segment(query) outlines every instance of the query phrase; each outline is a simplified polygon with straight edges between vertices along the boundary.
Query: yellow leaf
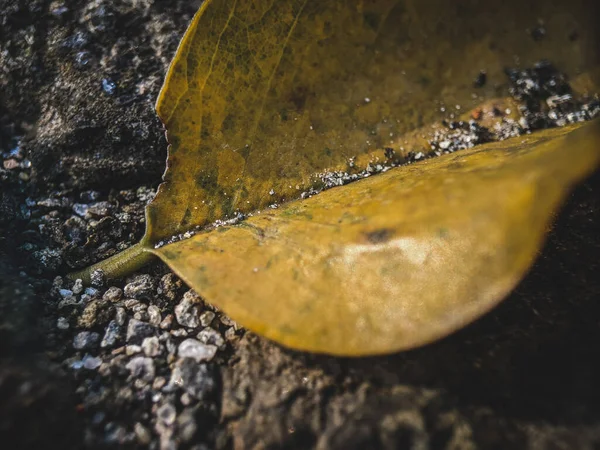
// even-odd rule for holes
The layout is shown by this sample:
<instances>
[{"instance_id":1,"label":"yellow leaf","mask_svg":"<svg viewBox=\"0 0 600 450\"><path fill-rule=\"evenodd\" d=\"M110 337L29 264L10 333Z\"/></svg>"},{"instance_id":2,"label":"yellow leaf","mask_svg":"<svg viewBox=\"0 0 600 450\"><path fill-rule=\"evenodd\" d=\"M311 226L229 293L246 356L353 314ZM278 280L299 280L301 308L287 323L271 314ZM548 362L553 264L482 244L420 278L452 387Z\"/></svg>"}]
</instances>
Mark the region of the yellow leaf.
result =
<instances>
[{"instance_id":1,"label":"yellow leaf","mask_svg":"<svg viewBox=\"0 0 600 450\"><path fill-rule=\"evenodd\" d=\"M574 80L573 87L580 94L597 90L598 65L596 19L589 11L589 0L548 1L418 0L205 0L182 40L155 107L166 128L170 147L164 182L146 211L147 231L140 244L73 277L87 278L98 267L110 278L122 276L158 255L194 288L245 326L291 347L347 355L381 353L417 346L449 333L477 317L501 299L523 275L539 247L551 215L569 188L597 164L597 125L589 125L566 136L567 130L549 131L402 168L301 201L292 201L318 184L321 172L364 169L391 148L400 162L412 151L429 152L428 135L451 110L458 116L481 104L495 108L496 99L508 95L504 69L548 58ZM213 221L264 210L236 227L209 228ZM543 40L533 40L526 31L537 24L542 11L546 33ZM189 240L159 247L175 235L202 228L202 232ZM483 68L489 81L476 89L472 81ZM285 204L280 210L263 212L272 203ZM568 39L570 31L579 31L578 39ZM480 123L491 126L489 116Z\"/></svg>"},{"instance_id":2,"label":"yellow leaf","mask_svg":"<svg viewBox=\"0 0 600 450\"><path fill-rule=\"evenodd\" d=\"M146 239L154 243L225 217L255 211L273 203L296 199L315 182L311 177L320 171L345 169L350 158L356 157L366 165L370 158L359 158L389 146L400 158L403 154L401 136L445 116L440 110L441 102L454 110L456 104L467 110L479 104L484 97L497 96L497 84L506 82L504 68L514 66L517 56L529 64L545 57L569 71L585 71L598 61L588 53L595 46L594 33L581 33L577 42L569 41L566 30L594 23L587 13L586 1L552 2L537 0L523 8L522 2L389 0L352 1L340 0L284 0L274 1L206 0L194 18L171 65L156 107L171 143L165 182L147 211L148 223ZM536 43L525 31L537 23L540 10L548 18L546 39ZM473 79L482 67L487 71L488 85L473 99Z\"/></svg>"},{"instance_id":3,"label":"yellow leaf","mask_svg":"<svg viewBox=\"0 0 600 450\"><path fill-rule=\"evenodd\" d=\"M235 320L254 331L293 348L342 355L364 355L390 352L419 346L451 333L488 311L510 291L529 268L543 240L550 219L572 185L595 168L600 159L600 121L596 121L573 131L571 127L486 145L393 170L343 187L331 189L304 201L291 202L281 208L259 214L238 225L200 233L189 239L154 250L185 282Z\"/></svg>"}]
</instances>

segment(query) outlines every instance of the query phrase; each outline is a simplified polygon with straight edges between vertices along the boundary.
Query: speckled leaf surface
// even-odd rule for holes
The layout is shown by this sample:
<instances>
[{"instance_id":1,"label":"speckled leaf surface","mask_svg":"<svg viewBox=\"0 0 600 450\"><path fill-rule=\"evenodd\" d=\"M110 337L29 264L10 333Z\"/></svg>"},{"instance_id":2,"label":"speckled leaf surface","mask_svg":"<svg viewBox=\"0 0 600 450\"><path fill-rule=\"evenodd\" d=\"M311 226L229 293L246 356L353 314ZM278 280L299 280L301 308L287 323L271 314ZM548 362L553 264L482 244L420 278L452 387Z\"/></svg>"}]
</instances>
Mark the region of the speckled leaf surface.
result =
<instances>
[{"instance_id":1,"label":"speckled leaf surface","mask_svg":"<svg viewBox=\"0 0 600 450\"><path fill-rule=\"evenodd\" d=\"M343 355L377 354L416 347L451 333L489 310L513 288L533 262L554 212L573 184L595 168L600 158L600 121L580 127L546 131L445 156L401 168L339 188L331 189L307 200L291 202L279 209L259 214L238 225L197 234L192 238L153 251L203 296L248 328L286 345L299 349Z\"/></svg>"},{"instance_id":2,"label":"speckled leaf surface","mask_svg":"<svg viewBox=\"0 0 600 450\"><path fill-rule=\"evenodd\" d=\"M577 41L567 40L566 31L584 26L590 21L583 2L549 2L545 1L517 2L418 0L322 1L306 0L264 1L206 0L192 22L171 65L155 109L166 127L170 148L165 182L148 210L147 239L154 243L225 217L257 210L270 204L295 199L314 182L311 177L320 171L346 168L350 157L365 164L386 146L402 156L401 135L441 118L440 103L469 109L489 97L498 96L497 83L505 81L504 68L521 59L532 62L551 55L553 62L575 74L588 70L593 36L581 35ZM545 11L547 37L539 43L528 37L525 30L535 24L540 7ZM490 82L472 98L474 71L485 68Z\"/></svg>"}]
</instances>

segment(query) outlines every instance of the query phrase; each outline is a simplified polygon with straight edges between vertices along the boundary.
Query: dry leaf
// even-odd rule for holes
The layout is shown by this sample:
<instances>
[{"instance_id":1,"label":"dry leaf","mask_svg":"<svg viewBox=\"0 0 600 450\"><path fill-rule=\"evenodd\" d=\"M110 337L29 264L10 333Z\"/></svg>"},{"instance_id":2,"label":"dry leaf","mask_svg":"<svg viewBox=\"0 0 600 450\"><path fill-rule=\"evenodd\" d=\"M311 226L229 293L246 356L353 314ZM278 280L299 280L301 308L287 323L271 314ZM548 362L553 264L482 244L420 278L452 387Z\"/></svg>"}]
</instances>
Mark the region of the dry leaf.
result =
<instances>
[{"instance_id":1,"label":"dry leaf","mask_svg":"<svg viewBox=\"0 0 600 450\"><path fill-rule=\"evenodd\" d=\"M489 310L511 290L529 268L543 240L551 217L572 185L594 169L600 160L600 120L573 131L569 128L541 132L531 136L483 146L398 169L340 188L331 189L307 200L291 202L279 209L259 214L238 225L203 233L153 251L196 291L245 326L276 341L298 349L344 355L362 355L384 353L420 346L455 331Z\"/></svg>"},{"instance_id":2,"label":"dry leaf","mask_svg":"<svg viewBox=\"0 0 600 450\"><path fill-rule=\"evenodd\" d=\"M431 125L448 114L440 106L468 111L485 101L506 94L504 69L520 60L529 63L548 57L570 75L579 75L580 92L594 92L598 67L595 24L588 0L527 2L384 0L262 1L206 0L183 38L157 102L157 111L167 130L170 146L165 181L147 211L147 233L138 245L75 276L86 278L98 267L109 277L119 277L145 264L155 253L202 295L247 327L292 347L328 353L355 355L387 352L418 346L451 332L487 311L513 287L530 265L553 213L568 190L597 164L598 125L589 125L566 136L570 130L549 131L393 170L379 176L325 192L305 201L289 202L317 185L321 171L358 170L384 155L384 148L393 150L395 163L405 161L408 151L429 150L426 135ZM205 228L215 221L262 210L274 203L286 203L283 208L258 214L234 227ZM544 12L546 36L541 41L532 39L525 30L537 24L540 10ZM159 247L175 235L205 227L191 239ZM488 83L474 92L473 79L480 69L485 69ZM580 32L576 41L568 38L568 29Z\"/></svg>"},{"instance_id":3,"label":"dry leaf","mask_svg":"<svg viewBox=\"0 0 600 450\"><path fill-rule=\"evenodd\" d=\"M578 42L570 42L564 30L590 22L585 2L571 1L557 5L540 0L523 7L522 2L386 0L348 2L343 0L314 1L300 0L243 2L234 0L206 0L190 26L173 61L156 107L171 143L165 182L148 210L147 240L155 242L234 214L251 212L276 202L297 198L314 183L311 176L324 170L346 169L349 159L390 147L400 156L402 144L394 139L445 116L440 111L440 100L453 109L456 104L467 110L481 102L481 98L473 99L473 78L484 67L490 80L486 88L477 92L479 96L497 96L494 83L506 82L505 67L514 65L516 55L533 62L550 55L555 64L573 71L589 70L589 52L595 44L593 33L581 33ZM549 18L547 39L537 43L527 35L526 29L537 24L540 9Z\"/></svg>"}]
</instances>

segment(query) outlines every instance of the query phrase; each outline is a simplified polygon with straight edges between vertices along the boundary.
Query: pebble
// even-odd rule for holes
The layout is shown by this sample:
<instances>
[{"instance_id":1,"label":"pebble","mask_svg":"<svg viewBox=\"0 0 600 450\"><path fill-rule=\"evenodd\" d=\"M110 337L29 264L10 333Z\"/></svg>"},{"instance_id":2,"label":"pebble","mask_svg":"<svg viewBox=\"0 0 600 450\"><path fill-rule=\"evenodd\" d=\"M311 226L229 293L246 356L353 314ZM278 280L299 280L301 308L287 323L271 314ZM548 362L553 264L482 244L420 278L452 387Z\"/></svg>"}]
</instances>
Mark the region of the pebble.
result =
<instances>
[{"instance_id":1,"label":"pebble","mask_svg":"<svg viewBox=\"0 0 600 450\"><path fill-rule=\"evenodd\" d=\"M234 340L236 336L234 327L229 327L225 332L225 339L227 339L229 341Z\"/></svg>"},{"instance_id":2,"label":"pebble","mask_svg":"<svg viewBox=\"0 0 600 450\"><path fill-rule=\"evenodd\" d=\"M99 202L93 204L89 206L87 213L91 216L97 218L109 216L112 210L112 206L109 202L103 201Z\"/></svg>"},{"instance_id":3,"label":"pebble","mask_svg":"<svg viewBox=\"0 0 600 450\"><path fill-rule=\"evenodd\" d=\"M171 314L167 314L160 324L159 327L164 330L169 330L172 326L174 320L174 316Z\"/></svg>"},{"instance_id":4,"label":"pebble","mask_svg":"<svg viewBox=\"0 0 600 450\"><path fill-rule=\"evenodd\" d=\"M127 345L126 348L126 355L131 356L142 352L142 347L138 345Z\"/></svg>"},{"instance_id":5,"label":"pebble","mask_svg":"<svg viewBox=\"0 0 600 450\"><path fill-rule=\"evenodd\" d=\"M124 325L127 319L127 314L125 309L121 307L117 307L116 309L115 316L115 320L120 326Z\"/></svg>"},{"instance_id":6,"label":"pebble","mask_svg":"<svg viewBox=\"0 0 600 450\"><path fill-rule=\"evenodd\" d=\"M219 319L220 319L221 323L225 325L226 326L232 326L237 329L238 327L237 323L235 322L227 316L225 315L221 315Z\"/></svg>"},{"instance_id":7,"label":"pebble","mask_svg":"<svg viewBox=\"0 0 600 450\"><path fill-rule=\"evenodd\" d=\"M82 293L84 288L83 287L83 283L81 279L76 279L72 288L72 292L77 295Z\"/></svg>"},{"instance_id":8,"label":"pebble","mask_svg":"<svg viewBox=\"0 0 600 450\"><path fill-rule=\"evenodd\" d=\"M203 306L203 303L199 296L190 290L185 293L182 300L175 308L175 315L178 323L183 326L191 328L197 328L200 324L199 314Z\"/></svg>"},{"instance_id":9,"label":"pebble","mask_svg":"<svg viewBox=\"0 0 600 450\"><path fill-rule=\"evenodd\" d=\"M91 273L90 280L91 285L97 288L101 288L105 285L106 281L106 278L104 272L100 269L96 269Z\"/></svg>"},{"instance_id":10,"label":"pebble","mask_svg":"<svg viewBox=\"0 0 600 450\"><path fill-rule=\"evenodd\" d=\"M69 298L73 297L73 291L72 291L68 289L59 289L59 295L63 298Z\"/></svg>"},{"instance_id":11,"label":"pebble","mask_svg":"<svg viewBox=\"0 0 600 450\"><path fill-rule=\"evenodd\" d=\"M210 366L206 364L199 364L191 358L184 358L177 361L171 375L169 386L182 388L186 392L193 397L201 401L207 399L211 393L216 389L216 383L214 369Z\"/></svg>"},{"instance_id":12,"label":"pebble","mask_svg":"<svg viewBox=\"0 0 600 450\"><path fill-rule=\"evenodd\" d=\"M209 361L213 359L217 351L217 347L213 345L205 344L195 339L190 339L185 340L179 344L178 351L178 356L181 358L190 358L196 361L196 362Z\"/></svg>"},{"instance_id":13,"label":"pebble","mask_svg":"<svg viewBox=\"0 0 600 450\"><path fill-rule=\"evenodd\" d=\"M190 408L186 408L179 416L177 419L177 427L179 439L184 442L190 442L193 438L197 431L197 427L196 420L194 414L194 410Z\"/></svg>"},{"instance_id":14,"label":"pebble","mask_svg":"<svg viewBox=\"0 0 600 450\"><path fill-rule=\"evenodd\" d=\"M57 328L62 330L66 330L69 329L69 325L70 327L68 320L64 317L59 317L57 320Z\"/></svg>"},{"instance_id":15,"label":"pebble","mask_svg":"<svg viewBox=\"0 0 600 450\"><path fill-rule=\"evenodd\" d=\"M85 289L84 294L90 296L90 297L94 297L98 295L99 293L98 289L96 289L92 287L89 287Z\"/></svg>"},{"instance_id":16,"label":"pebble","mask_svg":"<svg viewBox=\"0 0 600 450\"><path fill-rule=\"evenodd\" d=\"M163 276L160 281L157 293L162 295L171 301L175 300L178 292L182 286L182 282L174 274L170 273Z\"/></svg>"},{"instance_id":17,"label":"pebble","mask_svg":"<svg viewBox=\"0 0 600 450\"><path fill-rule=\"evenodd\" d=\"M157 420L166 425L170 426L174 424L177 416L176 409L174 405L170 403L165 403L158 408L156 412Z\"/></svg>"},{"instance_id":18,"label":"pebble","mask_svg":"<svg viewBox=\"0 0 600 450\"><path fill-rule=\"evenodd\" d=\"M158 337L154 336L143 339L145 340L142 343L141 348L145 354L145 355L150 357L154 357L158 356L161 352L161 346Z\"/></svg>"},{"instance_id":19,"label":"pebble","mask_svg":"<svg viewBox=\"0 0 600 450\"><path fill-rule=\"evenodd\" d=\"M134 426L134 431L136 435L138 442L143 445L147 445L150 444L152 436L151 435L150 431L139 422L136 422Z\"/></svg>"},{"instance_id":20,"label":"pebble","mask_svg":"<svg viewBox=\"0 0 600 450\"><path fill-rule=\"evenodd\" d=\"M102 363L102 359L98 357L94 357L89 355L87 355L82 359L83 364L83 368L90 370L94 370L98 368L99 368Z\"/></svg>"},{"instance_id":21,"label":"pebble","mask_svg":"<svg viewBox=\"0 0 600 450\"><path fill-rule=\"evenodd\" d=\"M163 377L156 377L153 382L152 387L155 390L159 390L163 388L161 387L164 387L166 383L166 379Z\"/></svg>"},{"instance_id":22,"label":"pebble","mask_svg":"<svg viewBox=\"0 0 600 450\"><path fill-rule=\"evenodd\" d=\"M207 327L211 324L215 317L215 313L207 310L203 312L200 316L200 323L203 327Z\"/></svg>"},{"instance_id":23,"label":"pebble","mask_svg":"<svg viewBox=\"0 0 600 450\"><path fill-rule=\"evenodd\" d=\"M73 212L79 216L84 218L87 214L89 207L87 204L74 203L72 208Z\"/></svg>"},{"instance_id":24,"label":"pebble","mask_svg":"<svg viewBox=\"0 0 600 450\"><path fill-rule=\"evenodd\" d=\"M145 274L134 277L132 281L125 285L124 292L125 296L130 297L137 299L146 299L151 298L154 292L154 281L152 277L148 274Z\"/></svg>"},{"instance_id":25,"label":"pebble","mask_svg":"<svg viewBox=\"0 0 600 450\"><path fill-rule=\"evenodd\" d=\"M107 348L114 347L122 338L122 331L121 327L116 320L111 320L106 328L104 336L100 345L103 348Z\"/></svg>"},{"instance_id":26,"label":"pebble","mask_svg":"<svg viewBox=\"0 0 600 450\"><path fill-rule=\"evenodd\" d=\"M197 338L200 342L204 344L213 345L217 347L221 350L225 349L226 345L225 341L223 337L219 332L214 329L210 328L206 328L198 333ZM233 330L233 327L229 328Z\"/></svg>"},{"instance_id":27,"label":"pebble","mask_svg":"<svg viewBox=\"0 0 600 450\"><path fill-rule=\"evenodd\" d=\"M124 304L125 308L131 310L140 303L138 300L134 299L126 299L124 302Z\"/></svg>"},{"instance_id":28,"label":"pebble","mask_svg":"<svg viewBox=\"0 0 600 450\"><path fill-rule=\"evenodd\" d=\"M188 336L188 332L184 329L182 328L178 328L180 329L171 330L170 332L172 336L177 337L184 337Z\"/></svg>"},{"instance_id":29,"label":"pebble","mask_svg":"<svg viewBox=\"0 0 600 450\"><path fill-rule=\"evenodd\" d=\"M155 373L155 367L152 358L141 356L137 356L132 359L127 363L126 367L131 373L132 377L141 379L144 381L150 382L154 379Z\"/></svg>"},{"instance_id":30,"label":"pebble","mask_svg":"<svg viewBox=\"0 0 600 450\"><path fill-rule=\"evenodd\" d=\"M146 322L149 321L149 315L145 312L147 311L144 311L140 312L136 312L133 316L133 318L137 320Z\"/></svg>"},{"instance_id":31,"label":"pebble","mask_svg":"<svg viewBox=\"0 0 600 450\"><path fill-rule=\"evenodd\" d=\"M100 341L100 335L95 332L86 331L82 331L75 336L73 342L73 347L78 350L94 348L97 346Z\"/></svg>"},{"instance_id":32,"label":"pebble","mask_svg":"<svg viewBox=\"0 0 600 450\"><path fill-rule=\"evenodd\" d=\"M107 291L103 294L103 300L109 301L115 303L122 299L123 293L123 292L120 288L112 286L113 287L109 287Z\"/></svg>"},{"instance_id":33,"label":"pebble","mask_svg":"<svg viewBox=\"0 0 600 450\"><path fill-rule=\"evenodd\" d=\"M78 319L78 326L85 329L91 329L98 325L103 325L109 322L112 315L112 310L113 306L102 300L91 300L86 306Z\"/></svg>"},{"instance_id":34,"label":"pebble","mask_svg":"<svg viewBox=\"0 0 600 450\"><path fill-rule=\"evenodd\" d=\"M149 322L153 325L158 327L161 323L162 318L160 310L156 305L150 305L147 310L147 311L149 318Z\"/></svg>"},{"instance_id":35,"label":"pebble","mask_svg":"<svg viewBox=\"0 0 600 450\"><path fill-rule=\"evenodd\" d=\"M156 328L150 324L145 322L140 321L135 319L131 319L128 324L127 331L126 339L128 343L140 345L143 342L144 338L152 336L156 333Z\"/></svg>"}]
</instances>

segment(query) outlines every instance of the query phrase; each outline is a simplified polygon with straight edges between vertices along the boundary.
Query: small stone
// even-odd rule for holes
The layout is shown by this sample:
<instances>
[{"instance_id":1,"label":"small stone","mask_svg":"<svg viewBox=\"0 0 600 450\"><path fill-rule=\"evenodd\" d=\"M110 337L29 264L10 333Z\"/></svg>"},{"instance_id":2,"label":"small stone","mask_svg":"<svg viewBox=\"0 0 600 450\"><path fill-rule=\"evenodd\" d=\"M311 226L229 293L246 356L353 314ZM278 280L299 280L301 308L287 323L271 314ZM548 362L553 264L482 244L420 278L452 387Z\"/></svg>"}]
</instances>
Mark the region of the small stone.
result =
<instances>
[{"instance_id":1,"label":"small stone","mask_svg":"<svg viewBox=\"0 0 600 450\"><path fill-rule=\"evenodd\" d=\"M138 299L147 299L151 298L154 292L154 281L152 277L148 274L144 274L136 277L124 287L124 292L126 296Z\"/></svg>"},{"instance_id":2,"label":"small stone","mask_svg":"<svg viewBox=\"0 0 600 450\"><path fill-rule=\"evenodd\" d=\"M148 315L149 317L149 321L152 325L157 326L161 325L161 321L162 319L160 309L155 305L150 305L147 310Z\"/></svg>"},{"instance_id":3,"label":"small stone","mask_svg":"<svg viewBox=\"0 0 600 450\"><path fill-rule=\"evenodd\" d=\"M114 347L122 338L122 332L121 327L115 319L109 322L105 332L104 336L100 345L103 348L107 348Z\"/></svg>"},{"instance_id":4,"label":"small stone","mask_svg":"<svg viewBox=\"0 0 600 450\"><path fill-rule=\"evenodd\" d=\"M78 319L78 327L86 329L90 329L98 325L103 325L109 322L112 315L113 306L102 300L93 300L88 303Z\"/></svg>"},{"instance_id":5,"label":"small stone","mask_svg":"<svg viewBox=\"0 0 600 450\"><path fill-rule=\"evenodd\" d=\"M237 324L231 319L227 316L225 315L221 315L219 319L220 319L221 323L225 325L226 326L233 326L237 328Z\"/></svg>"},{"instance_id":6,"label":"small stone","mask_svg":"<svg viewBox=\"0 0 600 450\"><path fill-rule=\"evenodd\" d=\"M94 297L98 295L99 293L98 289L91 287L89 287L85 289L84 293L89 296L92 297Z\"/></svg>"},{"instance_id":7,"label":"small stone","mask_svg":"<svg viewBox=\"0 0 600 450\"><path fill-rule=\"evenodd\" d=\"M61 276L56 276L53 281L53 287L56 288L60 289L61 288L63 284L63 280Z\"/></svg>"},{"instance_id":8,"label":"small stone","mask_svg":"<svg viewBox=\"0 0 600 450\"><path fill-rule=\"evenodd\" d=\"M80 350L84 349L88 349L97 347L97 346L100 341L100 336L97 332L84 331L79 333L74 337L73 346L76 349Z\"/></svg>"},{"instance_id":9,"label":"small stone","mask_svg":"<svg viewBox=\"0 0 600 450\"><path fill-rule=\"evenodd\" d=\"M121 326L123 326L126 322L127 318L127 314L125 309L121 307L117 307L116 310L115 317L115 321Z\"/></svg>"},{"instance_id":10,"label":"small stone","mask_svg":"<svg viewBox=\"0 0 600 450\"><path fill-rule=\"evenodd\" d=\"M19 162L13 159L7 159L9 160L4 160L3 163L4 169L8 170L12 170L20 167L20 166Z\"/></svg>"},{"instance_id":11,"label":"small stone","mask_svg":"<svg viewBox=\"0 0 600 450\"><path fill-rule=\"evenodd\" d=\"M151 436L152 438L150 431L139 422L136 422L134 426L134 431L138 442L143 445L147 445L151 443Z\"/></svg>"},{"instance_id":12,"label":"small stone","mask_svg":"<svg viewBox=\"0 0 600 450\"><path fill-rule=\"evenodd\" d=\"M189 290L184 295L182 300L175 308L175 314L177 321L180 325L192 328L198 327L200 323L199 316L201 310L203 306L203 303L200 297L193 291Z\"/></svg>"},{"instance_id":13,"label":"small stone","mask_svg":"<svg viewBox=\"0 0 600 450\"><path fill-rule=\"evenodd\" d=\"M73 297L73 291L72 291L68 289L61 289L60 288L59 293L62 298L69 298Z\"/></svg>"},{"instance_id":14,"label":"small stone","mask_svg":"<svg viewBox=\"0 0 600 450\"><path fill-rule=\"evenodd\" d=\"M158 356L161 352L161 346L158 337L154 336L143 339L145 340L142 343L141 347L146 356L153 357Z\"/></svg>"},{"instance_id":15,"label":"small stone","mask_svg":"<svg viewBox=\"0 0 600 450\"><path fill-rule=\"evenodd\" d=\"M69 329L69 325L70 327L68 320L64 317L59 317L57 320L57 328L62 330L66 330Z\"/></svg>"},{"instance_id":16,"label":"small stone","mask_svg":"<svg viewBox=\"0 0 600 450\"><path fill-rule=\"evenodd\" d=\"M167 352L171 355L175 355L175 354L177 350L177 346L175 342L168 333L164 333L160 338L161 342L164 342L165 348L166 346Z\"/></svg>"},{"instance_id":17,"label":"small stone","mask_svg":"<svg viewBox=\"0 0 600 450\"><path fill-rule=\"evenodd\" d=\"M161 329L165 330L169 330L172 326L174 320L174 316L171 314L169 314L165 316L165 317L161 322L159 326Z\"/></svg>"},{"instance_id":18,"label":"small stone","mask_svg":"<svg viewBox=\"0 0 600 450\"><path fill-rule=\"evenodd\" d=\"M209 361L213 359L217 351L217 347L213 345L204 344L199 341L195 339L186 339L179 345L178 350L178 356L181 358L190 358L195 360L196 362Z\"/></svg>"},{"instance_id":19,"label":"small stone","mask_svg":"<svg viewBox=\"0 0 600 450\"><path fill-rule=\"evenodd\" d=\"M222 335L217 331L211 328L206 328L198 333L197 338L200 342L204 344L213 345L217 347L221 350L225 349L226 345L225 341ZM233 327L230 328L233 329Z\"/></svg>"},{"instance_id":20,"label":"small stone","mask_svg":"<svg viewBox=\"0 0 600 450\"><path fill-rule=\"evenodd\" d=\"M126 339L128 343L140 345L143 341L144 338L152 336L156 333L156 328L148 323L133 319L128 322L127 333Z\"/></svg>"},{"instance_id":21,"label":"small stone","mask_svg":"<svg viewBox=\"0 0 600 450\"><path fill-rule=\"evenodd\" d=\"M157 417L157 420L166 425L169 426L173 425L176 419L177 414L176 413L176 409L174 405L170 403L165 403L157 409L156 413Z\"/></svg>"},{"instance_id":22,"label":"small stone","mask_svg":"<svg viewBox=\"0 0 600 450\"><path fill-rule=\"evenodd\" d=\"M142 352L142 347L138 345L127 345L126 348L126 355L131 356Z\"/></svg>"},{"instance_id":23,"label":"small stone","mask_svg":"<svg viewBox=\"0 0 600 450\"><path fill-rule=\"evenodd\" d=\"M170 333L172 336L177 337L186 337L188 336L188 332L185 329L181 328L179 329L171 330Z\"/></svg>"},{"instance_id":24,"label":"small stone","mask_svg":"<svg viewBox=\"0 0 600 450\"><path fill-rule=\"evenodd\" d=\"M112 206L109 202L104 201L102 202L98 202L93 204L89 206L87 213L91 216L97 218L105 217L111 214Z\"/></svg>"},{"instance_id":25,"label":"small stone","mask_svg":"<svg viewBox=\"0 0 600 450\"><path fill-rule=\"evenodd\" d=\"M97 288L101 288L105 285L106 279L104 272L100 269L96 269L91 273L90 280L91 285Z\"/></svg>"},{"instance_id":26,"label":"small stone","mask_svg":"<svg viewBox=\"0 0 600 450\"><path fill-rule=\"evenodd\" d=\"M124 305L126 309L133 310L136 306L140 304L140 303L138 300L134 299L127 299L124 301Z\"/></svg>"},{"instance_id":27,"label":"small stone","mask_svg":"<svg viewBox=\"0 0 600 450\"><path fill-rule=\"evenodd\" d=\"M199 364L191 358L184 358L177 361L171 374L171 378L169 383L169 387L179 387L193 397L201 401L205 400L216 388L216 376L214 368L206 364Z\"/></svg>"},{"instance_id":28,"label":"small stone","mask_svg":"<svg viewBox=\"0 0 600 450\"><path fill-rule=\"evenodd\" d=\"M72 292L77 295L82 293L83 291L83 283L81 279L76 279L72 288Z\"/></svg>"},{"instance_id":29,"label":"small stone","mask_svg":"<svg viewBox=\"0 0 600 450\"><path fill-rule=\"evenodd\" d=\"M117 86L115 82L109 78L106 78L102 79L102 89L106 94L110 95L114 95L117 89Z\"/></svg>"},{"instance_id":30,"label":"small stone","mask_svg":"<svg viewBox=\"0 0 600 450\"><path fill-rule=\"evenodd\" d=\"M58 303L58 309L62 309L69 306L74 306L78 304L77 299L73 296L65 298Z\"/></svg>"},{"instance_id":31,"label":"small stone","mask_svg":"<svg viewBox=\"0 0 600 450\"><path fill-rule=\"evenodd\" d=\"M179 438L184 442L190 442L193 438L196 433L197 429L196 421L193 410L191 408L187 408L181 413L177 419L177 427Z\"/></svg>"},{"instance_id":32,"label":"small stone","mask_svg":"<svg viewBox=\"0 0 600 450\"><path fill-rule=\"evenodd\" d=\"M173 301L177 298L178 293L182 286L182 282L174 274L170 273L163 276L160 281L157 293L165 296L168 300Z\"/></svg>"},{"instance_id":33,"label":"small stone","mask_svg":"<svg viewBox=\"0 0 600 450\"><path fill-rule=\"evenodd\" d=\"M215 313L207 310L203 312L200 316L200 324L204 327L206 327L210 325L215 317Z\"/></svg>"},{"instance_id":34,"label":"small stone","mask_svg":"<svg viewBox=\"0 0 600 450\"><path fill-rule=\"evenodd\" d=\"M99 368L102 363L102 359L98 357L93 357L89 355L87 355L82 359L83 364L83 368L90 370L94 370L98 368Z\"/></svg>"},{"instance_id":35,"label":"small stone","mask_svg":"<svg viewBox=\"0 0 600 450\"><path fill-rule=\"evenodd\" d=\"M235 329L234 327L229 327L225 332L225 339L229 341L230 341L236 338Z\"/></svg>"},{"instance_id":36,"label":"small stone","mask_svg":"<svg viewBox=\"0 0 600 450\"><path fill-rule=\"evenodd\" d=\"M166 379L163 377L156 377L153 382L152 387L155 390L159 390L163 388L161 387L164 387L166 383Z\"/></svg>"},{"instance_id":37,"label":"small stone","mask_svg":"<svg viewBox=\"0 0 600 450\"><path fill-rule=\"evenodd\" d=\"M187 406L191 404L194 400L190 395L189 393L186 392L180 396L180 401L184 406Z\"/></svg>"},{"instance_id":38,"label":"small stone","mask_svg":"<svg viewBox=\"0 0 600 450\"><path fill-rule=\"evenodd\" d=\"M72 207L73 212L79 216L85 218L87 214L89 207L87 204L74 203Z\"/></svg>"},{"instance_id":39,"label":"small stone","mask_svg":"<svg viewBox=\"0 0 600 450\"><path fill-rule=\"evenodd\" d=\"M155 375L155 368L153 360L151 358L140 356L133 358L125 367L130 371L133 378L138 378L143 380L149 382L153 380Z\"/></svg>"},{"instance_id":40,"label":"small stone","mask_svg":"<svg viewBox=\"0 0 600 450\"><path fill-rule=\"evenodd\" d=\"M144 303L139 303L134 306L133 306L132 310L134 313L143 312L145 313L148 307L149 306Z\"/></svg>"},{"instance_id":41,"label":"small stone","mask_svg":"<svg viewBox=\"0 0 600 450\"><path fill-rule=\"evenodd\" d=\"M142 312L136 312L133 316L133 318L137 320L146 322L149 321L149 315L144 311Z\"/></svg>"},{"instance_id":42,"label":"small stone","mask_svg":"<svg viewBox=\"0 0 600 450\"><path fill-rule=\"evenodd\" d=\"M123 293L123 292L120 288L112 286L113 287L109 287L107 291L103 294L103 300L109 301L114 303L117 302L122 299Z\"/></svg>"}]
</instances>

